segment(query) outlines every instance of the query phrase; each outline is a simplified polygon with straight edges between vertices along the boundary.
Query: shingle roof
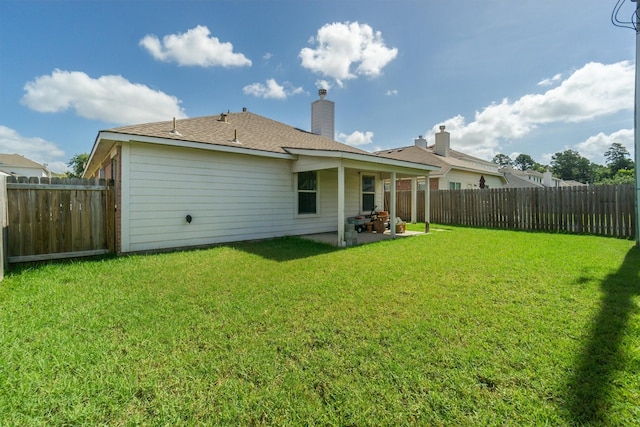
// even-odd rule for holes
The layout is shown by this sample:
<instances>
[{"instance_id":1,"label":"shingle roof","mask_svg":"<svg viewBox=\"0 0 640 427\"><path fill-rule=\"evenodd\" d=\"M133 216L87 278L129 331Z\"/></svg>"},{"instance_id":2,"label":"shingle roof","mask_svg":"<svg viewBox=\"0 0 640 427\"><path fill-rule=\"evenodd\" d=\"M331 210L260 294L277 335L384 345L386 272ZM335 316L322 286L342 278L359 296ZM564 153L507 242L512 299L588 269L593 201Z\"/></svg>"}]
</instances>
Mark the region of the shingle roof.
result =
<instances>
[{"instance_id":1,"label":"shingle roof","mask_svg":"<svg viewBox=\"0 0 640 427\"><path fill-rule=\"evenodd\" d=\"M516 174L511 171L503 171L506 179L508 183L503 187L508 188L538 188L545 186L541 183L537 182L527 179L525 176Z\"/></svg>"},{"instance_id":2,"label":"shingle roof","mask_svg":"<svg viewBox=\"0 0 640 427\"><path fill-rule=\"evenodd\" d=\"M372 155L369 152L332 140L250 112L243 111L236 113L226 113L226 121L222 119L222 115L199 117L175 120L177 133L172 132L174 122L168 121L133 125L109 129L104 132L109 132L174 140L227 146L280 153L286 153L285 148L337 151ZM237 137L237 142L233 141Z\"/></svg>"},{"instance_id":3,"label":"shingle roof","mask_svg":"<svg viewBox=\"0 0 640 427\"><path fill-rule=\"evenodd\" d=\"M26 168L30 168L45 169L44 166L21 155L17 154L0 154L0 166L5 166Z\"/></svg>"},{"instance_id":4,"label":"shingle roof","mask_svg":"<svg viewBox=\"0 0 640 427\"><path fill-rule=\"evenodd\" d=\"M449 149L449 156L445 157L435 154L432 147L426 148L414 145L405 147L397 148L376 152L377 155L398 160L410 161L433 165L441 167L440 171L432 172L431 176L434 177L445 175L450 169L454 168L468 170L491 175L502 176L497 169L497 165L491 165L485 160L473 158L472 156L453 150Z\"/></svg>"}]
</instances>

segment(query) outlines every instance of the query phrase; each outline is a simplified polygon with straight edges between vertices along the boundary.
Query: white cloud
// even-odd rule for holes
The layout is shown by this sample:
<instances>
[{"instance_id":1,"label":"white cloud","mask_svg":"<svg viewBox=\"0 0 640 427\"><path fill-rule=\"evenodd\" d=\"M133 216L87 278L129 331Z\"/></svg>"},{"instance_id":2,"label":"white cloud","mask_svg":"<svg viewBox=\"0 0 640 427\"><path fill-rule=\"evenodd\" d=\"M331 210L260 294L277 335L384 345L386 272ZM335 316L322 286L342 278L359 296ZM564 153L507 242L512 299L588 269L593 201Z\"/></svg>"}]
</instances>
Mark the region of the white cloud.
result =
<instances>
[{"instance_id":1,"label":"white cloud","mask_svg":"<svg viewBox=\"0 0 640 427\"><path fill-rule=\"evenodd\" d=\"M332 88L333 87L331 83L326 80L317 80L315 84L318 89L324 89L328 90Z\"/></svg>"},{"instance_id":2,"label":"white cloud","mask_svg":"<svg viewBox=\"0 0 640 427\"><path fill-rule=\"evenodd\" d=\"M473 121L468 123L461 115L449 119L444 122L451 134L452 146L459 148L468 153L483 158L490 159L499 151L503 142L521 138L529 134L540 125L555 123L579 123L625 110L632 110L634 106L634 92L635 70L634 64L628 60L612 64L590 63L575 71L558 86L540 94L528 94L513 102L506 99L488 106L476 113ZM437 131L439 123L432 128L431 135Z\"/></svg>"},{"instance_id":3,"label":"white cloud","mask_svg":"<svg viewBox=\"0 0 640 427\"><path fill-rule=\"evenodd\" d=\"M361 75L371 77L376 77L380 75L384 67L397 56L398 49L386 47L381 32L375 31L367 24L352 22L326 24L318 30L316 37L312 37L308 42L317 44L316 48L303 48L299 54L303 67L315 72L334 79L341 87L344 80L353 79ZM351 69L356 64L355 70Z\"/></svg>"},{"instance_id":4,"label":"white cloud","mask_svg":"<svg viewBox=\"0 0 640 427\"><path fill-rule=\"evenodd\" d=\"M539 86L550 86L556 83L561 80L562 76L562 74L558 73L559 74L555 74L552 78L548 78L543 80L539 82L538 83Z\"/></svg>"},{"instance_id":5,"label":"white cloud","mask_svg":"<svg viewBox=\"0 0 640 427\"><path fill-rule=\"evenodd\" d=\"M349 145L353 146L357 146L366 145L372 142L373 140L374 133L370 131L362 132L358 131L354 131L353 133L349 135L342 133L338 133L338 140L342 141Z\"/></svg>"},{"instance_id":6,"label":"white cloud","mask_svg":"<svg viewBox=\"0 0 640 427\"><path fill-rule=\"evenodd\" d=\"M43 75L26 84L24 88L26 92L21 101L25 105L38 112L54 113L74 109L78 115L86 118L121 124L167 120L173 117L180 118L186 117L177 98L155 90L141 84L132 83L121 76L115 75L102 76L95 79L82 72L61 71L56 69L49 75Z\"/></svg>"},{"instance_id":7,"label":"white cloud","mask_svg":"<svg viewBox=\"0 0 640 427\"><path fill-rule=\"evenodd\" d=\"M210 30L205 26L199 25L184 33L165 35L161 42L156 35L148 35L140 40L139 45L145 48L155 59L166 62L175 62L181 66L192 66L211 67L215 66L232 67L251 66L253 62L240 53L234 53L232 44L228 42L220 42L217 37L210 37Z\"/></svg>"},{"instance_id":8,"label":"white cloud","mask_svg":"<svg viewBox=\"0 0 640 427\"><path fill-rule=\"evenodd\" d=\"M588 159L598 164L605 164L604 154L611 146L614 143L620 143L629 151L632 160L634 153L634 129L622 129L607 135L602 132L594 136L589 137L588 139L575 145L575 150Z\"/></svg>"},{"instance_id":9,"label":"white cloud","mask_svg":"<svg viewBox=\"0 0 640 427\"><path fill-rule=\"evenodd\" d=\"M398 94L398 91L394 89L392 90L387 90L386 95L389 96L393 96Z\"/></svg>"},{"instance_id":10,"label":"white cloud","mask_svg":"<svg viewBox=\"0 0 640 427\"><path fill-rule=\"evenodd\" d=\"M64 172L68 169L66 163L63 159L65 155L64 151L54 143L38 137L26 137L21 135L13 129L0 125L0 152L10 154L19 154L29 159L41 164L46 164L47 168L52 171L58 173Z\"/></svg>"},{"instance_id":11,"label":"white cloud","mask_svg":"<svg viewBox=\"0 0 640 427\"><path fill-rule=\"evenodd\" d=\"M260 97L266 99L285 99L289 96L299 94L304 92L301 87L295 87L286 81L283 85L278 84L275 79L268 79L265 86L261 83L254 83L243 87L243 93L247 95L252 95L256 97Z\"/></svg>"}]
</instances>

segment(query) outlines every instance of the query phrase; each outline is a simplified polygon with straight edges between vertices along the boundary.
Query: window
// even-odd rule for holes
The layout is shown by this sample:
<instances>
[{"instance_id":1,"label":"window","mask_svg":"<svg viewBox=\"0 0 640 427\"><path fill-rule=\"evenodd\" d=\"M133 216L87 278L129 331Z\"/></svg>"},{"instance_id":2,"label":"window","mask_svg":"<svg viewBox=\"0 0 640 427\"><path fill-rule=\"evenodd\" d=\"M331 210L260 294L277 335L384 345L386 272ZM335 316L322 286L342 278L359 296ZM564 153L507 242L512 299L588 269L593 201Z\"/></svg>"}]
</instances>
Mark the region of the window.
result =
<instances>
[{"instance_id":1,"label":"window","mask_svg":"<svg viewBox=\"0 0 640 427\"><path fill-rule=\"evenodd\" d=\"M362 211L372 211L375 206L375 176L368 176L362 175Z\"/></svg>"},{"instance_id":2,"label":"window","mask_svg":"<svg viewBox=\"0 0 640 427\"><path fill-rule=\"evenodd\" d=\"M459 182L449 182L449 189L452 190L457 190L461 189L461 183Z\"/></svg>"},{"instance_id":3,"label":"window","mask_svg":"<svg viewBox=\"0 0 640 427\"><path fill-rule=\"evenodd\" d=\"M297 179L298 201L298 214L317 214L317 172L313 171L305 172L298 173Z\"/></svg>"}]
</instances>

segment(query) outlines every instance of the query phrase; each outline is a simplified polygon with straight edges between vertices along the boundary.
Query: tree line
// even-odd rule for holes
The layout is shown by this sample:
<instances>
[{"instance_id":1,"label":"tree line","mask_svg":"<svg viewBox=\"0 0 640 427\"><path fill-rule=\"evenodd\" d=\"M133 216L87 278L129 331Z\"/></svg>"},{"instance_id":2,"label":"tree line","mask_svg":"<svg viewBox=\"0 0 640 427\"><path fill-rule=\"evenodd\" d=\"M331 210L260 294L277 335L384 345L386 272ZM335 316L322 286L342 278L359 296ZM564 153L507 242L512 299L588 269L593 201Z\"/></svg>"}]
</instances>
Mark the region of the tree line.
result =
<instances>
[{"instance_id":1,"label":"tree line","mask_svg":"<svg viewBox=\"0 0 640 427\"><path fill-rule=\"evenodd\" d=\"M551 171L554 177L567 181L572 180L587 184L603 185L608 184L633 184L635 166L627 149L621 143L613 143L604 153L605 165L600 165L592 162L574 150L569 149L554 154L549 165L540 164L527 154L520 154L514 159L504 154L496 154L491 161L502 168L509 167L523 171L532 170L540 172Z\"/></svg>"}]
</instances>

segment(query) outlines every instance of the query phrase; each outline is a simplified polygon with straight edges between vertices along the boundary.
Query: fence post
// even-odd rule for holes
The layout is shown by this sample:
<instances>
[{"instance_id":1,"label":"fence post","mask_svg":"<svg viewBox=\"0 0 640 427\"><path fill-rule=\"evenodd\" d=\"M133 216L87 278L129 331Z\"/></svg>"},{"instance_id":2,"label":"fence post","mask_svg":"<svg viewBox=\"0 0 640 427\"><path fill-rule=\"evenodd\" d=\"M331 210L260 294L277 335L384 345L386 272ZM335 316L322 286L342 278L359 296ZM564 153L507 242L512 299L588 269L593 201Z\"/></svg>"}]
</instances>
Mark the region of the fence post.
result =
<instances>
[{"instance_id":1,"label":"fence post","mask_svg":"<svg viewBox=\"0 0 640 427\"><path fill-rule=\"evenodd\" d=\"M3 281L5 267L7 266L7 225L8 227L7 220L8 216L7 212L8 206L7 195L6 176L0 174L0 281Z\"/></svg>"}]
</instances>

